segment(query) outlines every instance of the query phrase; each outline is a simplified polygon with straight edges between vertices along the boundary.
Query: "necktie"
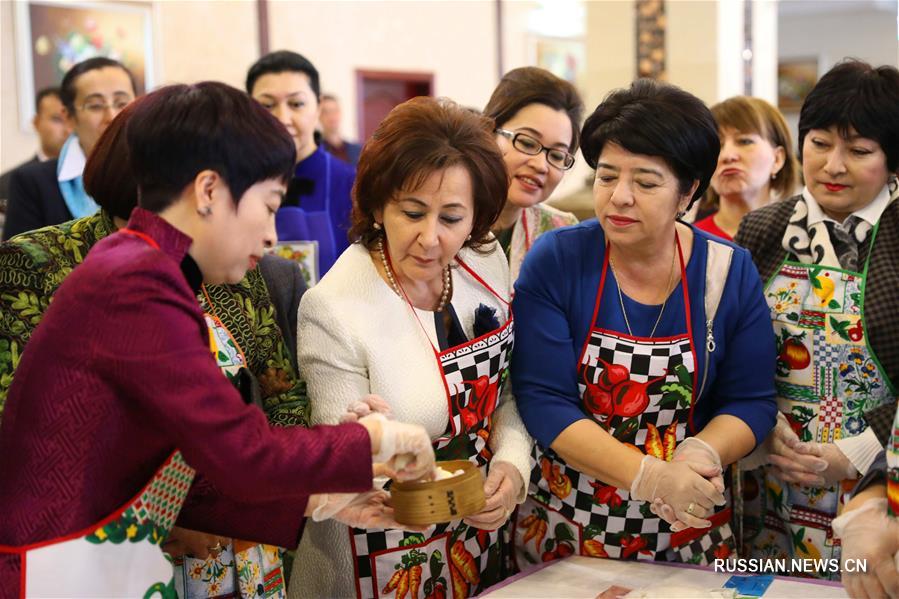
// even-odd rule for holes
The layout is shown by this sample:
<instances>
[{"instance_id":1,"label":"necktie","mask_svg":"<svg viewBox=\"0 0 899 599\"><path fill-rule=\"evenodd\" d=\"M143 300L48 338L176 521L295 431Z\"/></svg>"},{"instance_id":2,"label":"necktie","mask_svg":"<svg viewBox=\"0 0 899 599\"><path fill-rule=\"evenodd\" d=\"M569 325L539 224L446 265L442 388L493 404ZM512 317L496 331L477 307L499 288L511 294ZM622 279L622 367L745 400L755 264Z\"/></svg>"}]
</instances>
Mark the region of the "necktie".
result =
<instances>
[{"instance_id":1,"label":"necktie","mask_svg":"<svg viewBox=\"0 0 899 599\"><path fill-rule=\"evenodd\" d=\"M864 222L861 218L851 214L842 224L830 221L826 221L826 225L828 229L833 247L842 268L849 271L858 272L858 267L859 245L864 239L859 240L856 235L859 225Z\"/></svg>"}]
</instances>

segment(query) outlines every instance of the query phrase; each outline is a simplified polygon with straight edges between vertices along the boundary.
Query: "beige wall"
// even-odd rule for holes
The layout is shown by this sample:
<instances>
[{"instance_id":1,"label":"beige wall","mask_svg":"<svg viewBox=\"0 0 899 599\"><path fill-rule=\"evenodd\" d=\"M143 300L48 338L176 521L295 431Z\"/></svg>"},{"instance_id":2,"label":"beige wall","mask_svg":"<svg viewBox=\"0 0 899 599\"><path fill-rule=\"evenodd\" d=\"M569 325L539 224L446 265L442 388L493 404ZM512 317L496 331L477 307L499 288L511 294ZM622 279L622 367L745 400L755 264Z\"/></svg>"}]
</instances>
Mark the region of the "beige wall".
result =
<instances>
[{"instance_id":1,"label":"beige wall","mask_svg":"<svg viewBox=\"0 0 899 599\"><path fill-rule=\"evenodd\" d=\"M156 84L196 82L202 80L219 80L243 89L246 70L258 56L257 14L255 0L203 1L179 0L152 2L155 42ZM13 24L14 20L14 3L6 0L0 2L0 95L0 170L5 170L32 156L38 147L35 133L20 131Z\"/></svg>"},{"instance_id":2,"label":"beige wall","mask_svg":"<svg viewBox=\"0 0 899 599\"><path fill-rule=\"evenodd\" d=\"M269 7L271 48L296 50L311 60L320 71L322 90L337 94L344 107L343 133L352 139L356 137L356 69L422 72L434 73L435 95L450 97L466 106L483 107L497 81L495 6L491 0L466 1L458 0L423 2L374 1L342 1L272 2Z\"/></svg>"},{"instance_id":3,"label":"beige wall","mask_svg":"<svg viewBox=\"0 0 899 599\"><path fill-rule=\"evenodd\" d=\"M665 5L667 19L666 44L668 81L692 93L710 105L718 101L718 79L717 12L718 8L717 3L706 0L669 0Z\"/></svg>"}]
</instances>

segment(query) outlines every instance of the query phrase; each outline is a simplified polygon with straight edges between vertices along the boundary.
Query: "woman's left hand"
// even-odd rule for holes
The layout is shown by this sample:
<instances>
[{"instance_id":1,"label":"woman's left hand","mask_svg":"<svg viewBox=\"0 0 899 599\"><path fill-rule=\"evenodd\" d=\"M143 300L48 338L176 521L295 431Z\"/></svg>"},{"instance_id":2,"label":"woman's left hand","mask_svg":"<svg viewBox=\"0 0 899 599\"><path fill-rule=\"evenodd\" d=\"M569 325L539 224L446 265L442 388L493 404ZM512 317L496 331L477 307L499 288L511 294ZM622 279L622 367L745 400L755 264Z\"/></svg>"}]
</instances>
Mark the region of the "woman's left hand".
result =
<instances>
[{"instance_id":1,"label":"woman's left hand","mask_svg":"<svg viewBox=\"0 0 899 599\"><path fill-rule=\"evenodd\" d=\"M484 509L479 513L464 519L465 523L484 530L494 530L500 527L507 521L515 507L523 482L521 475L513 465L507 462L490 462L489 471L484 487L486 502Z\"/></svg>"}]
</instances>

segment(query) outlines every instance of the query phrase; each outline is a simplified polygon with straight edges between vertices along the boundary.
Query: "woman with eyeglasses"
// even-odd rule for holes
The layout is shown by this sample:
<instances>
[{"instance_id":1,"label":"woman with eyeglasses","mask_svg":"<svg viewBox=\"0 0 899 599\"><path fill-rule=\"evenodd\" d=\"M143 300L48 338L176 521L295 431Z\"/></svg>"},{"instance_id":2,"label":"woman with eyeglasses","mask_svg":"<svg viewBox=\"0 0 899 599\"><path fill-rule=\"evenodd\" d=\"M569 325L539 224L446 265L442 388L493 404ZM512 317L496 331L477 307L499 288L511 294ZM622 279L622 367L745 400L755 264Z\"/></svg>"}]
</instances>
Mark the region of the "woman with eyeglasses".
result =
<instances>
[{"instance_id":1,"label":"woman with eyeglasses","mask_svg":"<svg viewBox=\"0 0 899 599\"><path fill-rule=\"evenodd\" d=\"M628 88L613 91L586 121L581 135L583 156L596 171L593 194L597 219L544 234L527 256L515 285L516 344L510 371L519 412L537 446L526 502L519 507L514 542L518 567L569 555L707 563L730 555L736 546L731 530L727 466L749 453L774 425L774 345L760 279L747 251L680 221L686 209L704 193L715 170L719 149L718 131L710 111L698 98L674 86L639 79Z\"/></svg>"},{"instance_id":2,"label":"woman with eyeglasses","mask_svg":"<svg viewBox=\"0 0 899 599\"><path fill-rule=\"evenodd\" d=\"M523 67L507 72L494 91L483 112L495 121L497 138L510 179L506 204L492 230L509 258L511 281L516 279L523 260L537 238L547 231L579 222L574 215L548 206L542 203L552 194L564 175L574 164L583 104L574 86L543 69L532 67Z\"/></svg>"}]
</instances>

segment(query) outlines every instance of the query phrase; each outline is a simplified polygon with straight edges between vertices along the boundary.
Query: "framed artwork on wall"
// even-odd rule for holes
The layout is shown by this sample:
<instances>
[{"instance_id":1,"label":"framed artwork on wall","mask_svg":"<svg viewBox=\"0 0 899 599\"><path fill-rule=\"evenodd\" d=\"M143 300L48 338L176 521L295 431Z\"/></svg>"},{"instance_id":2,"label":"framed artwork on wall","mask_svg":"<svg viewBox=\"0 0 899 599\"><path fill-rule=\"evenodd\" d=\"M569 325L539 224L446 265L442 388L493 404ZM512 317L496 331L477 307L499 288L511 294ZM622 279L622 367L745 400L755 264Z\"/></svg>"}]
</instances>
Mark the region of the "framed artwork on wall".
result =
<instances>
[{"instance_id":1,"label":"framed artwork on wall","mask_svg":"<svg viewBox=\"0 0 899 599\"><path fill-rule=\"evenodd\" d=\"M799 112L806 96L814 86L818 79L819 60L815 57L809 58L793 58L781 60L778 65L778 108L784 112Z\"/></svg>"},{"instance_id":2,"label":"framed artwork on wall","mask_svg":"<svg viewBox=\"0 0 899 599\"><path fill-rule=\"evenodd\" d=\"M297 262L299 264L301 272L308 286L311 287L318 281L318 242L314 240L308 241L290 241L280 242L270 251L275 255Z\"/></svg>"},{"instance_id":3,"label":"framed artwork on wall","mask_svg":"<svg viewBox=\"0 0 899 599\"><path fill-rule=\"evenodd\" d=\"M534 54L533 61L534 65L547 70L559 77L575 85L578 89L583 91L585 82L586 54L585 44L583 40L578 38L562 38L542 36L533 36L532 44Z\"/></svg>"},{"instance_id":4,"label":"framed artwork on wall","mask_svg":"<svg viewBox=\"0 0 899 599\"><path fill-rule=\"evenodd\" d=\"M36 91L49 86L58 86L66 72L77 63L96 56L105 56L122 62L134 75L138 94L154 87L152 12L150 3L107 2L101 3L72 0L28 0L15 2L16 59L18 80L20 125L23 131L31 131L30 121L34 113L34 98Z\"/></svg>"}]
</instances>

